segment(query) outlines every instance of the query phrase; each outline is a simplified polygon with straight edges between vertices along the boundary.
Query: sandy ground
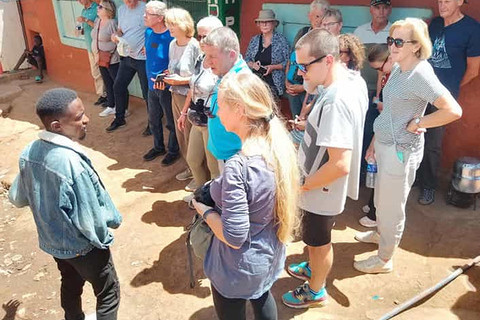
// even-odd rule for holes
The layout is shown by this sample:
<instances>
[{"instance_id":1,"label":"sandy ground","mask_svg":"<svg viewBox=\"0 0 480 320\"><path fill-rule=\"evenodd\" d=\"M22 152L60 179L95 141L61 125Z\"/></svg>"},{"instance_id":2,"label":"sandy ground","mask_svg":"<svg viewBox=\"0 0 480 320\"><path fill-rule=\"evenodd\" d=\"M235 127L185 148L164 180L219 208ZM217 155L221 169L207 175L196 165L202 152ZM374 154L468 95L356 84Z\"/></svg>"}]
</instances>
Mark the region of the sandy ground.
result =
<instances>
[{"instance_id":1,"label":"sandy ground","mask_svg":"<svg viewBox=\"0 0 480 320\"><path fill-rule=\"evenodd\" d=\"M195 274L199 284L193 289L189 288L184 228L190 221L193 213L182 200L185 183L176 181L174 177L186 167L183 160L168 168L160 166L160 159L145 163L141 157L152 146L152 138L140 136L146 125L146 107L139 99L132 99L127 126L109 135L104 130L112 119L97 117L102 108L94 106L95 95L79 92L90 117L87 139L83 143L103 181L122 214L124 219L123 225L115 232L116 241L112 248L114 259L121 284L122 297L119 320L209 320L216 319L208 280L204 277L200 260L195 260ZM408 215L406 232L395 259L394 273L383 275L363 275L353 269L352 261L366 257L376 250L375 246L357 243L353 238L356 232L365 230L357 222L361 215L361 207L367 202L368 192L365 188L359 201L348 201L345 212L340 216L333 232L335 260L327 287L331 298L327 307L307 310L293 310L283 306L279 299L282 293L301 284L284 273L274 286L272 291L277 299L279 319L375 319L448 275L454 266L461 266L469 259L480 254L480 211L456 209L445 204L441 189L433 206L423 207L416 204L417 190L412 191L407 210ZM59 273L52 258L39 249L34 222L28 208L16 209L7 201L3 190L0 200L0 300L3 305L3 320L22 319L63 320L59 297ZM0 180L7 186L18 172L18 155L27 144L38 137L40 123L35 114L34 103L43 91L59 85L47 80L42 84L35 84L30 80L14 81L24 92L11 103L12 108L7 118L0 118ZM398 319L480 319L480 267L475 267L422 304L398 317ZM306 258L303 242L289 244L287 263L296 262ZM84 291L84 306L86 313L94 312L96 302L88 284ZM8 302L13 299L19 300L20 306Z\"/></svg>"}]
</instances>

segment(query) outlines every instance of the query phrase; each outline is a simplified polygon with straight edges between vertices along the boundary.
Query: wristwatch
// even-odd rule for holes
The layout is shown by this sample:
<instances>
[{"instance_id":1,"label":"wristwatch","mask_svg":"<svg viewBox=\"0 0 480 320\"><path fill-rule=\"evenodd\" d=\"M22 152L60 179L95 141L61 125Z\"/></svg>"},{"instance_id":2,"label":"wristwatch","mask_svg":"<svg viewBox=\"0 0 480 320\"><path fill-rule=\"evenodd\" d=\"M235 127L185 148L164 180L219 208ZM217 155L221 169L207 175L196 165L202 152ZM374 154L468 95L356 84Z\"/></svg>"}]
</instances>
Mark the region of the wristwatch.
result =
<instances>
[{"instance_id":1,"label":"wristwatch","mask_svg":"<svg viewBox=\"0 0 480 320\"><path fill-rule=\"evenodd\" d=\"M421 128L420 123L421 119L422 118L418 117L414 119L414 123L416 124L418 128Z\"/></svg>"}]
</instances>

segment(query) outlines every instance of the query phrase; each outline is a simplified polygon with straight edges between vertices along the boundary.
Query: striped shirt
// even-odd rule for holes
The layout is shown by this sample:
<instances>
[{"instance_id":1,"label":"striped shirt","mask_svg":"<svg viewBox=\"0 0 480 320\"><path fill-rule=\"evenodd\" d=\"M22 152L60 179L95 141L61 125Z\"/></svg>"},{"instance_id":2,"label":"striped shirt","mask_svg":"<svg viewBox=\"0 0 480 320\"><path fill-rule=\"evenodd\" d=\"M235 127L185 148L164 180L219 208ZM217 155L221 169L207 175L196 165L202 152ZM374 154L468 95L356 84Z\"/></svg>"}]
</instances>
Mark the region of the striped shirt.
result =
<instances>
[{"instance_id":1,"label":"striped shirt","mask_svg":"<svg viewBox=\"0 0 480 320\"><path fill-rule=\"evenodd\" d=\"M383 99L384 107L383 111L376 119L374 123L375 140L386 145L397 144L397 151L415 150L422 147L422 143L421 136L408 132L406 128L412 119L423 116L428 102L432 104L438 98L448 92L446 88L442 85L436 76L430 64L426 61L422 59L412 70L402 71L397 63L394 65L389 79L383 91Z\"/></svg>"}]
</instances>

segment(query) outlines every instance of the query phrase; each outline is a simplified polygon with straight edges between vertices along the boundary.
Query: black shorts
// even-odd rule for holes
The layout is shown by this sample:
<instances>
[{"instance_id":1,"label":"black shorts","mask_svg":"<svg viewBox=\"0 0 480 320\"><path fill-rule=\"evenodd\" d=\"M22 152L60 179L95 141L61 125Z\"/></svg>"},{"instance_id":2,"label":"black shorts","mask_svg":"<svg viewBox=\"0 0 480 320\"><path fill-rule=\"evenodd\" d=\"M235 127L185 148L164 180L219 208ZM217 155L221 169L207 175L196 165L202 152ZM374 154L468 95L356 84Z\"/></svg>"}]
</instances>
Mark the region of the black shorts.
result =
<instances>
[{"instance_id":1,"label":"black shorts","mask_svg":"<svg viewBox=\"0 0 480 320\"><path fill-rule=\"evenodd\" d=\"M308 245L308 246L317 247L329 244L331 241L331 232L335 223L336 216L327 216L304 211L303 215L302 224L303 234L302 234L304 243Z\"/></svg>"}]
</instances>

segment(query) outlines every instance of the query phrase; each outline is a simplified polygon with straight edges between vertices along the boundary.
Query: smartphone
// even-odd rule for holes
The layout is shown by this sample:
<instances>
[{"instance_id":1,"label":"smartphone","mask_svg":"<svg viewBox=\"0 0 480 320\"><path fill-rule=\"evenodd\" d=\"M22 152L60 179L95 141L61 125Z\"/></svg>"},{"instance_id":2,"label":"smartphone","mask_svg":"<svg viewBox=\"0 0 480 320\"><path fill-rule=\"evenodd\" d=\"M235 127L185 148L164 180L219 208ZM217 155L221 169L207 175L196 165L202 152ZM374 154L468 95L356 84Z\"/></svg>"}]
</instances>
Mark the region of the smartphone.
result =
<instances>
[{"instance_id":1,"label":"smartphone","mask_svg":"<svg viewBox=\"0 0 480 320\"><path fill-rule=\"evenodd\" d=\"M161 73L157 75L155 79L155 82L158 83L163 82L163 81L166 76L166 74L165 73Z\"/></svg>"}]
</instances>

